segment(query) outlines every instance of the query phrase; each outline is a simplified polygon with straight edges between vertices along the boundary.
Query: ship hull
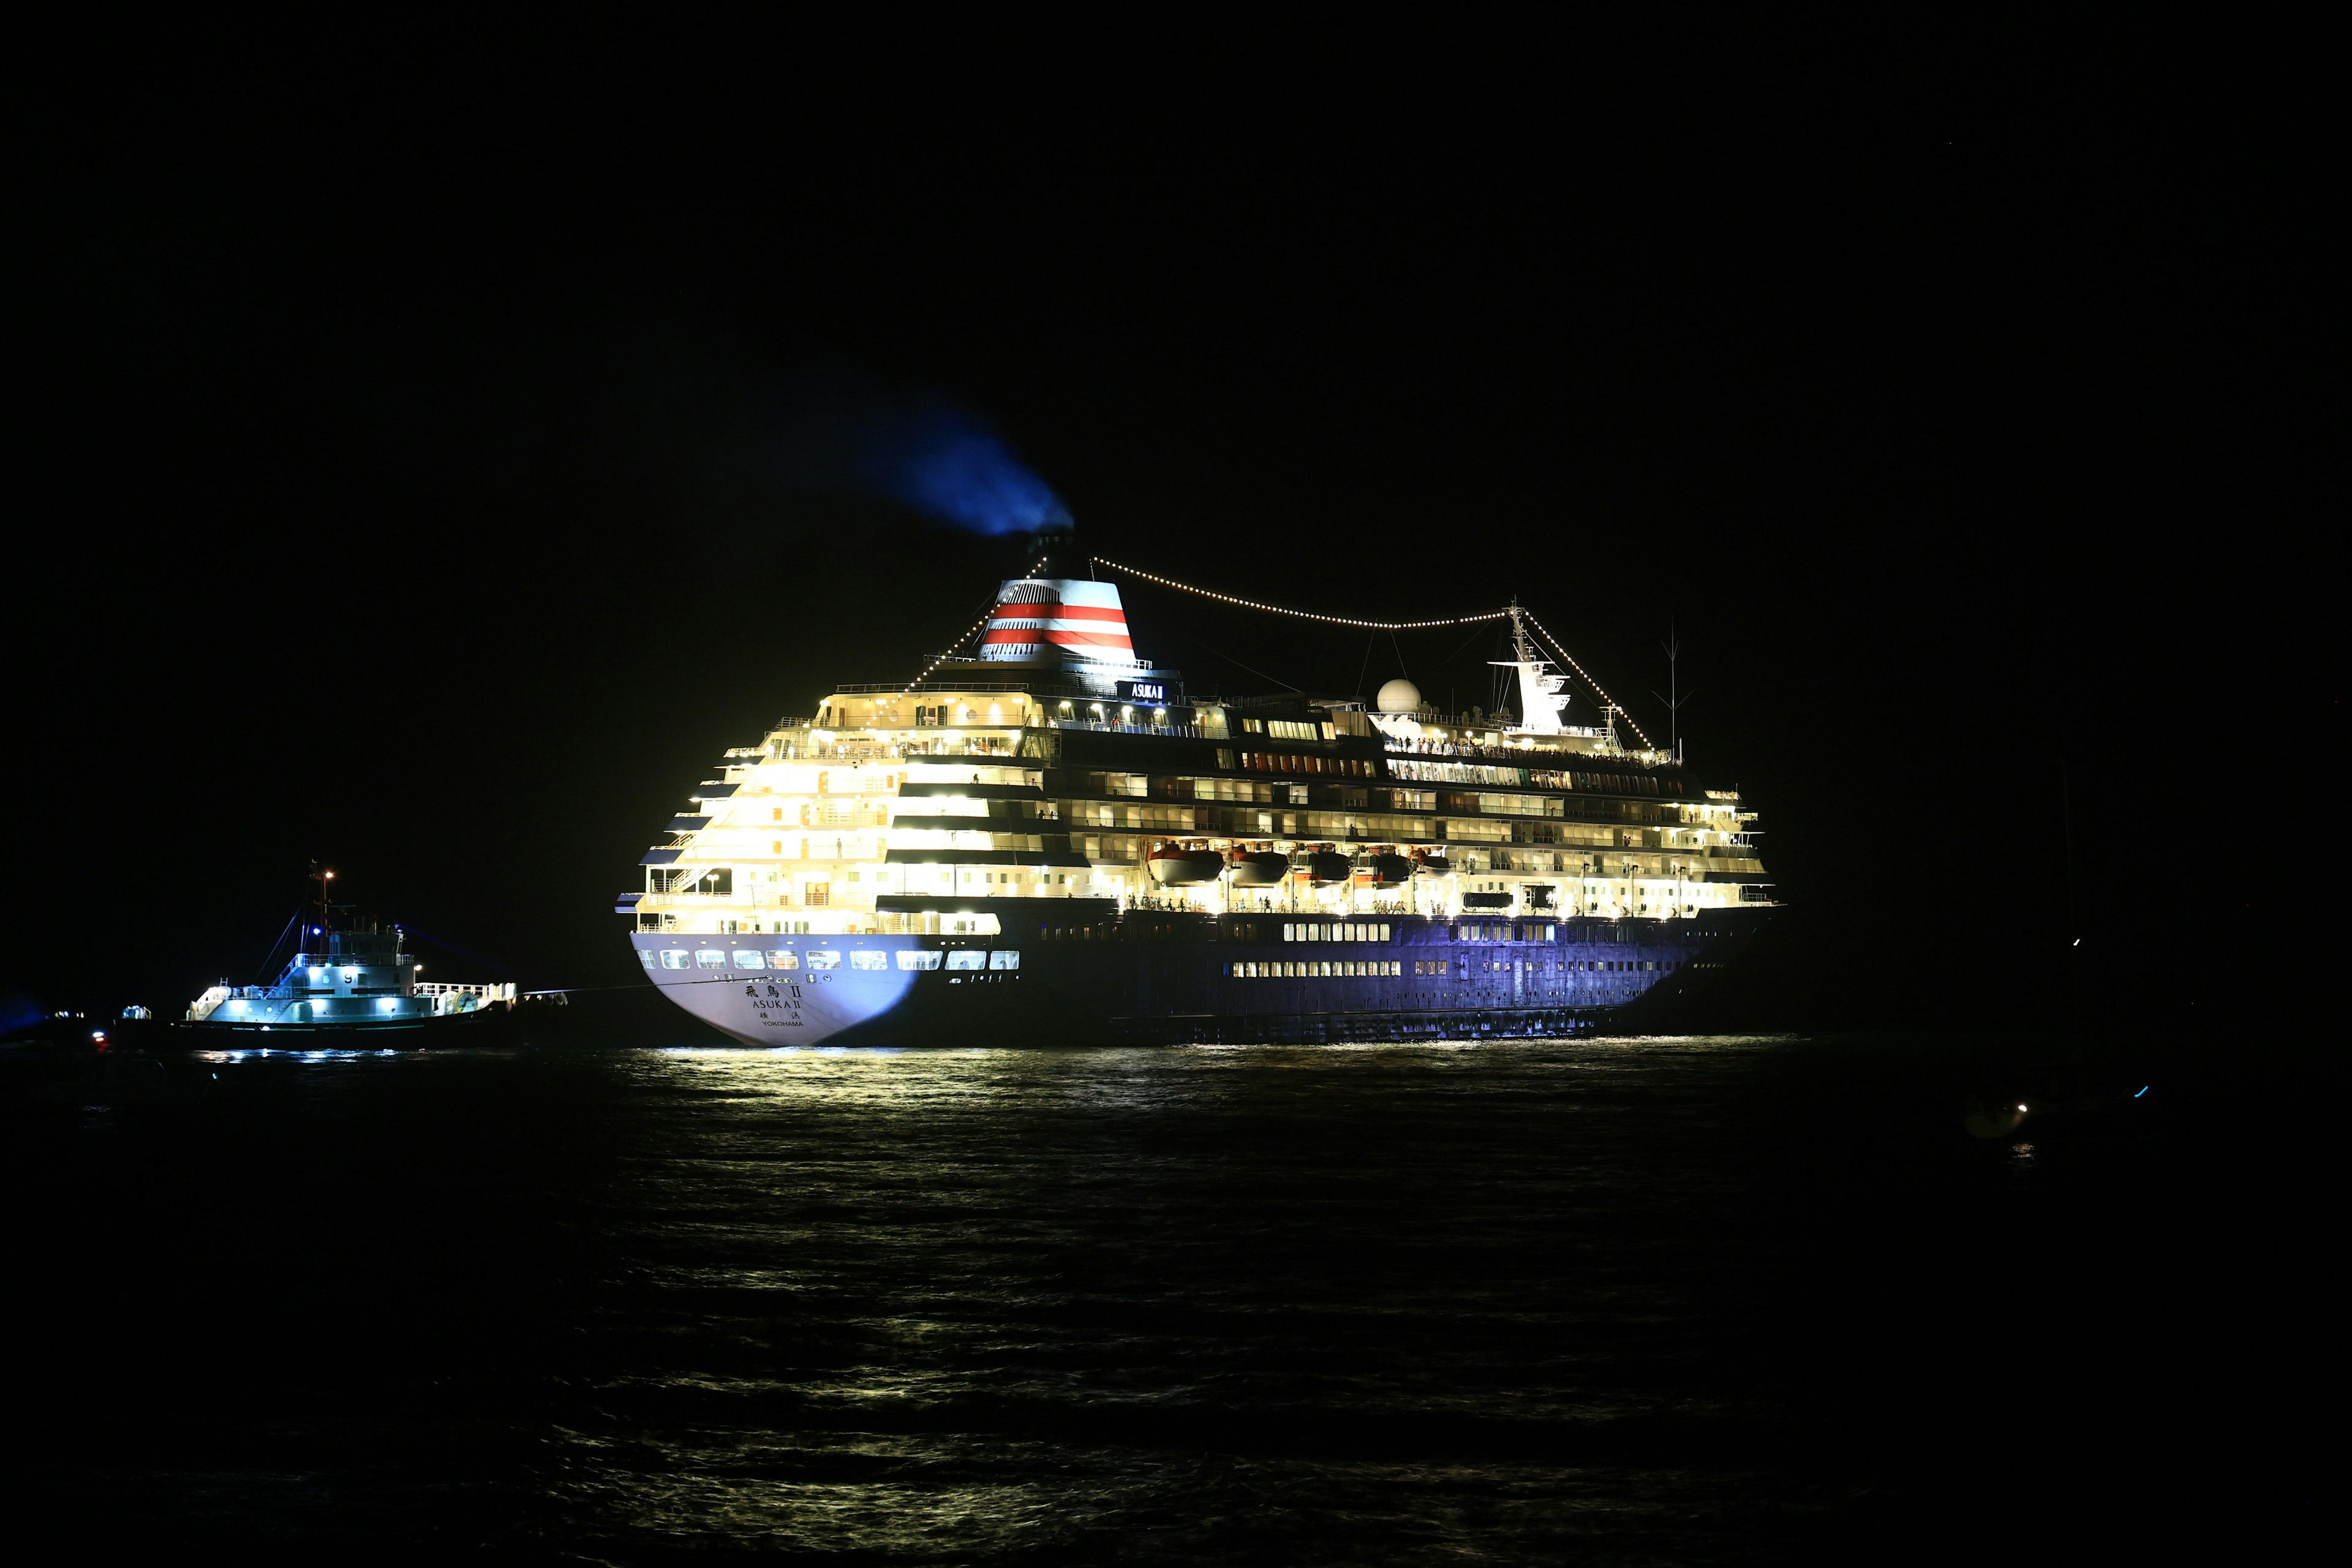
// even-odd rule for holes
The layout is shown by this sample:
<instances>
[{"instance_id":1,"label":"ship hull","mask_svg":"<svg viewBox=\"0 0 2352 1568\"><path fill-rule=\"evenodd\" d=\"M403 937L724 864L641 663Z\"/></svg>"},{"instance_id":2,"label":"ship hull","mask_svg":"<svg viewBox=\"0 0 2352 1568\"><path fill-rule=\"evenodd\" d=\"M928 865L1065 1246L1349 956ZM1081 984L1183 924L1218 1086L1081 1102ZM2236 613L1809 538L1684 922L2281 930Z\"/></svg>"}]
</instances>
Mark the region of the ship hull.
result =
<instances>
[{"instance_id":1,"label":"ship hull","mask_svg":"<svg viewBox=\"0 0 2352 1568\"><path fill-rule=\"evenodd\" d=\"M1731 910L1675 921L1430 920L1391 916L1382 940L1325 940L1327 932L1370 932L1377 923L1133 912L1098 926L1056 926L1046 910L995 937L709 935L639 932L630 938L654 984L683 1010L742 1044L761 1047L1302 1042L1559 1035L1647 1027L1669 1016L1672 1005L1709 982L1753 937L1766 911ZM1313 930L1318 940L1273 940L1274 933ZM974 967L908 967L944 960Z\"/></svg>"}]
</instances>

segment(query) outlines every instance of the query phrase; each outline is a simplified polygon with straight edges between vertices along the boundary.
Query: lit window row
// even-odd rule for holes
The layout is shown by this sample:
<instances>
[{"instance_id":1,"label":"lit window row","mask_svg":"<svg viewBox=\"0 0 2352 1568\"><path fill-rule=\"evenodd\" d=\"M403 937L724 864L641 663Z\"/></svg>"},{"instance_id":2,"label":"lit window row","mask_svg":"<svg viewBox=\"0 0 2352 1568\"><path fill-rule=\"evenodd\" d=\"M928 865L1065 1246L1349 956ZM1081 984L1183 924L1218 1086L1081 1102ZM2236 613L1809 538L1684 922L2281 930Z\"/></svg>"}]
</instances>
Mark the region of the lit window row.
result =
<instances>
[{"instance_id":1,"label":"lit window row","mask_svg":"<svg viewBox=\"0 0 2352 1568\"><path fill-rule=\"evenodd\" d=\"M844 966L844 952L815 947L803 952L786 950L672 949L659 950L659 967L670 970L709 969L741 972L781 971L840 969ZM950 950L904 950L898 952L897 967L907 971L1017 970L1020 966L1019 950L954 949ZM859 949L846 953L849 970L879 971L891 967L888 952ZM647 969L656 965L653 950L640 950L640 958Z\"/></svg>"},{"instance_id":2,"label":"lit window row","mask_svg":"<svg viewBox=\"0 0 2352 1568\"><path fill-rule=\"evenodd\" d=\"M1290 773L1323 773L1359 777L1377 777L1375 766L1370 761L1324 756L1242 752L1239 755L1239 765L1244 771Z\"/></svg>"},{"instance_id":3,"label":"lit window row","mask_svg":"<svg viewBox=\"0 0 2352 1568\"><path fill-rule=\"evenodd\" d=\"M971 948L949 950L904 950L898 953L898 967L903 971L936 971L943 968L949 972L995 971L1012 971L1020 969L1020 953L1019 950Z\"/></svg>"},{"instance_id":4,"label":"lit window row","mask_svg":"<svg viewBox=\"0 0 2352 1568\"><path fill-rule=\"evenodd\" d=\"M1233 977L1306 978L1394 976L1402 974L1402 961L1384 960L1344 961L1239 961L1223 965L1223 973Z\"/></svg>"},{"instance_id":5,"label":"lit window row","mask_svg":"<svg viewBox=\"0 0 2352 1568\"><path fill-rule=\"evenodd\" d=\"M1283 924L1282 941L1288 942L1387 942L1391 939L1391 925L1386 922L1347 922L1331 924L1291 922Z\"/></svg>"},{"instance_id":6,"label":"lit window row","mask_svg":"<svg viewBox=\"0 0 2352 1568\"><path fill-rule=\"evenodd\" d=\"M1458 924L1454 929L1454 939L1458 942L1550 942L1556 939L1557 926L1548 923L1477 922Z\"/></svg>"}]
</instances>

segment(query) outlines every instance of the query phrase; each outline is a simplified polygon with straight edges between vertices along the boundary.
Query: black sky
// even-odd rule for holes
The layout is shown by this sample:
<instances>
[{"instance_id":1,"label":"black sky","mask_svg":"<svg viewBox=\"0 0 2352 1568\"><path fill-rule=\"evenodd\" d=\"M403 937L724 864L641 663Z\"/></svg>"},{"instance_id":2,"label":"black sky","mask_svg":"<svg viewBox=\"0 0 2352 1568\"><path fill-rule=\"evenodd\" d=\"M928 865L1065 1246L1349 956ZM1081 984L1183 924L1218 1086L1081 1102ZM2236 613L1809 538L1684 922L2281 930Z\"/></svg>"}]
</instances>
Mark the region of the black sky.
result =
<instances>
[{"instance_id":1,"label":"black sky","mask_svg":"<svg viewBox=\"0 0 2352 1568\"><path fill-rule=\"evenodd\" d=\"M249 58L202 39L203 70L70 71L39 103L19 213L21 458L8 811L27 852L0 986L52 1004L170 1005L258 956L320 856L365 900L461 951L443 966L557 985L627 978L610 896L711 759L840 680L907 674L985 603L1006 552L881 503L795 494L776 480L777 410L814 376L949 395L986 416L1069 504L1094 550L1227 591L1349 615L1454 615L1520 596L1654 729L1668 617L1683 636L1692 760L1761 808L1790 919L1718 1023L1763 1026L2029 1018L2049 1009L2066 918L2069 779L2077 900L2143 1009L2215 1000L2167 957L2179 942L2234 963L2294 902L2210 847L2243 831L2230 802L2299 786L2337 722L2307 617L2327 590L2311 472L2340 439L2341 399L2317 398L2318 142L2291 91L2168 51L1986 39L1463 38L1432 50L1176 39L1085 64L978 37L929 40L923 72L827 39L632 61L627 46L461 66L414 45ZM1128 597L1139 647L1218 690L1248 688L1231 658L1304 686L1354 688L1363 641L1229 616L1139 587ZM1372 655L1470 701L1488 652L1427 637Z\"/></svg>"}]
</instances>

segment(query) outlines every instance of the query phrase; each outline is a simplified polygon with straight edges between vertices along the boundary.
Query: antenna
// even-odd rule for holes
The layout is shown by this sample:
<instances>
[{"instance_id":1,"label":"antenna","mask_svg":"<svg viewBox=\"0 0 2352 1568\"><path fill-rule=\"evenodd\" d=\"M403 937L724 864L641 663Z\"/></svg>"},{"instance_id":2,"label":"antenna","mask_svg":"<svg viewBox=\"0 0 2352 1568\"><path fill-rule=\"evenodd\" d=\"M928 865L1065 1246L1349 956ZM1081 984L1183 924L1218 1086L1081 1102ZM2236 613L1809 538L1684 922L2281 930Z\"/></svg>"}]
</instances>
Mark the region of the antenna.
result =
<instances>
[{"instance_id":1,"label":"antenna","mask_svg":"<svg viewBox=\"0 0 2352 1568\"><path fill-rule=\"evenodd\" d=\"M1668 709L1670 721L1670 749L1678 762L1682 754L1678 734L1678 710L1688 700L1679 696L1677 666L1679 645L1673 620L1670 616L1668 638L1660 645L1669 659L1669 694L1663 695L1653 692Z\"/></svg>"}]
</instances>

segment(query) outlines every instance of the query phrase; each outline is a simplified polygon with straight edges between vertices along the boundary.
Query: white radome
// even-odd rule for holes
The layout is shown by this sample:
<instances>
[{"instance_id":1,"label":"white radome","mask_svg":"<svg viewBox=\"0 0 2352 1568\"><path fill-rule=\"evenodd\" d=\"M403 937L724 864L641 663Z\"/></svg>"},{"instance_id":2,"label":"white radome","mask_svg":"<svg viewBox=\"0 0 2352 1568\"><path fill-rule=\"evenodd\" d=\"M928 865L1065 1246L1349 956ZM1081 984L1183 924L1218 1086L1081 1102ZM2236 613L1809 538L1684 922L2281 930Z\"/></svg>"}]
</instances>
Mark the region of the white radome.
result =
<instances>
[{"instance_id":1,"label":"white radome","mask_svg":"<svg viewBox=\"0 0 2352 1568\"><path fill-rule=\"evenodd\" d=\"M1393 714L1409 714L1419 710L1422 700L1421 694L1415 685L1407 679L1398 679L1387 681L1379 690L1376 700L1379 711Z\"/></svg>"}]
</instances>

